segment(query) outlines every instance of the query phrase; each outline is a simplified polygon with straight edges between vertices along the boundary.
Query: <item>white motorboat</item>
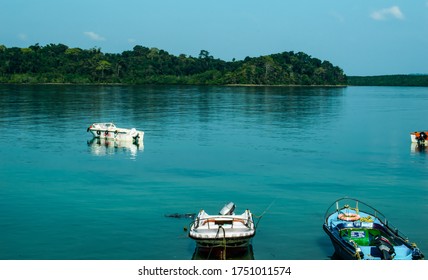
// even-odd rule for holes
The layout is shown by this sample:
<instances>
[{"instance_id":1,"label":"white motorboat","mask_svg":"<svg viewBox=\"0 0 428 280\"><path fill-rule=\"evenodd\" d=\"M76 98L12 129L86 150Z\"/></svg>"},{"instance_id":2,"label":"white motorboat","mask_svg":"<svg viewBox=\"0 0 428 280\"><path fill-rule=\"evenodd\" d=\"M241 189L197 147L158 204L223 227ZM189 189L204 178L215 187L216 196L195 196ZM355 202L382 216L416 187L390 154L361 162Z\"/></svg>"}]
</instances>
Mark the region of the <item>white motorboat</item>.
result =
<instances>
[{"instance_id":1,"label":"white motorboat","mask_svg":"<svg viewBox=\"0 0 428 280\"><path fill-rule=\"evenodd\" d=\"M256 229L253 219L252 213L247 209L241 215L234 214L235 204L231 202L224 206L218 215L209 215L202 209L190 226L189 237L195 240L197 245L198 249L210 249L217 248L221 249L226 248L248 248L252 239L255 235Z\"/></svg>"},{"instance_id":2,"label":"white motorboat","mask_svg":"<svg viewBox=\"0 0 428 280\"><path fill-rule=\"evenodd\" d=\"M128 129L123 128L119 128L113 123L95 123L88 127L87 131L92 133L94 137L102 139L112 139L122 141L129 141L142 142L144 137L144 131L139 131L134 128Z\"/></svg>"}]
</instances>

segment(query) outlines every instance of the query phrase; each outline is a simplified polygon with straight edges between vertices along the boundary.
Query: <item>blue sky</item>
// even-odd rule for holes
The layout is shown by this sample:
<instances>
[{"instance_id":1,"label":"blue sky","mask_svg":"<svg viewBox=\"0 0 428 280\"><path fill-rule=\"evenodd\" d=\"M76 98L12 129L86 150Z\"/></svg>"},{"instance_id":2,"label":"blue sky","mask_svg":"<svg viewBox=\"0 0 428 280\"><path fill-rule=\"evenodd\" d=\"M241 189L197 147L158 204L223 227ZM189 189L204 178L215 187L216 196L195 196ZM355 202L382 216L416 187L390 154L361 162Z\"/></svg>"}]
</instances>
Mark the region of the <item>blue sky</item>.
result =
<instances>
[{"instance_id":1,"label":"blue sky","mask_svg":"<svg viewBox=\"0 0 428 280\"><path fill-rule=\"evenodd\" d=\"M428 0L263 0L77 0L0 0L0 43L8 47L25 47L35 44L62 43L70 47L90 48L97 47L104 52L117 53L131 49L136 45L159 48L175 55L184 54L198 57L200 50L207 50L216 58L225 60L240 59L288 51L303 52L341 67L347 75L368 75L428 73Z\"/></svg>"}]
</instances>

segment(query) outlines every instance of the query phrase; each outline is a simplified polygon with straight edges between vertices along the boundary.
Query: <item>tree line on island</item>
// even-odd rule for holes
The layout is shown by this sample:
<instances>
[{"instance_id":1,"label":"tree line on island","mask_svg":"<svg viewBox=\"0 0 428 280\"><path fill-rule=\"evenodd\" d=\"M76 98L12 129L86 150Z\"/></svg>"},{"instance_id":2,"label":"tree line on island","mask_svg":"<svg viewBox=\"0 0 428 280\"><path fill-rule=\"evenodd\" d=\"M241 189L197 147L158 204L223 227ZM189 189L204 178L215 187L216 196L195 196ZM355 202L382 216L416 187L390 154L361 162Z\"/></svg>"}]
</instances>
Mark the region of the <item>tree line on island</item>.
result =
<instances>
[{"instance_id":1,"label":"tree line on island","mask_svg":"<svg viewBox=\"0 0 428 280\"><path fill-rule=\"evenodd\" d=\"M428 75L424 74L412 74L408 75L389 75L367 76L347 76L348 85L357 86L417 86L428 87Z\"/></svg>"},{"instance_id":2,"label":"tree line on island","mask_svg":"<svg viewBox=\"0 0 428 280\"><path fill-rule=\"evenodd\" d=\"M71 48L63 44L49 44L45 46L36 44L25 48L0 46L0 83L56 83L95 84L109 83L132 84L169 84L192 85L334 85L343 85L347 84L347 78L342 69L327 61L312 57L302 52L287 52L257 57L247 57L241 60L226 61L214 58L207 50L201 50L198 58L182 54L177 56L156 48L149 48L137 45L131 50L125 51L120 54L104 53L98 48L87 49Z\"/></svg>"}]
</instances>

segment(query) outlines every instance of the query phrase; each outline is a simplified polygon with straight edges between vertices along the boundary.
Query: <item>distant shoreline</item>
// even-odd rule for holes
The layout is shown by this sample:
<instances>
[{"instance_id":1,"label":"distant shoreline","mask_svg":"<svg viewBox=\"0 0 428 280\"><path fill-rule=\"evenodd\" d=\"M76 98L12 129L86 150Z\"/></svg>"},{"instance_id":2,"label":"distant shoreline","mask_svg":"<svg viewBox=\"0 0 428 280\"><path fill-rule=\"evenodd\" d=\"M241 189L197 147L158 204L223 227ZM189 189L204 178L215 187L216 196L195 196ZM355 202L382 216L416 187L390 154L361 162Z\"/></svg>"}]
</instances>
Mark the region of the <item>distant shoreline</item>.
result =
<instances>
[{"instance_id":1,"label":"distant shoreline","mask_svg":"<svg viewBox=\"0 0 428 280\"><path fill-rule=\"evenodd\" d=\"M280 87L289 88L334 88L345 88L350 86L359 87L368 86L379 87L383 86L390 87L428 87L428 74L425 81L414 83L405 82L401 83L396 81L392 82L378 81L379 82L367 81L362 81L354 82L351 77L351 82L345 85L279 85L271 84L273 85L265 84L228 84L220 85L222 84L215 85L199 84L142 84L120 83L51 83L0 83L0 86L6 85L17 86L43 86L41 85L50 86L48 85L57 86L173 86L206 87L271 87L282 88Z\"/></svg>"},{"instance_id":2,"label":"distant shoreline","mask_svg":"<svg viewBox=\"0 0 428 280\"><path fill-rule=\"evenodd\" d=\"M347 85L269 85L251 84L227 84L222 86L237 87L347 87Z\"/></svg>"},{"instance_id":3,"label":"distant shoreline","mask_svg":"<svg viewBox=\"0 0 428 280\"><path fill-rule=\"evenodd\" d=\"M351 86L383 86L398 87L402 86L411 87L428 87L428 75L380 75L378 76L347 76L348 84L331 84L333 85L323 84L306 85L300 84L202 84L158 83L122 83L100 82L79 83L67 82L47 82L43 83L37 82L0 82L0 85L54 85L61 86L59 85L80 86L199 86L201 87L206 86L229 87L292 87L301 88L305 87L318 88L341 88Z\"/></svg>"},{"instance_id":4,"label":"distant shoreline","mask_svg":"<svg viewBox=\"0 0 428 280\"><path fill-rule=\"evenodd\" d=\"M315 88L341 88L351 86L383 86L398 87L402 86L411 87L428 87L428 75L408 75L400 74L398 75L389 75L367 76L347 76L347 84L332 84L334 85L322 84L307 85L299 84L202 84L158 83L121 83L99 82L80 83L66 82L47 82L43 83L37 82L23 82L19 83L7 82L0 82L0 85L54 85L61 86L59 85L82 86L199 86L201 87L206 86L229 87L291 87L302 88L306 87Z\"/></svg>"},{"instance_id":5,"label":"distant shoreline","mask_svg":"<svg viewBox=\"0 0 428 280\"><path fill-rule=\"evenodd\" d=\"M5 85L28 86L35 85L33 86L44 85L54 85L59 86L63 85L76 86L173 86L206 87L294 87L299 88L297 87L326 88L340 88L350 86L348 85L289 85L278 85L272 84L274 85L264 84L232 84L216 85L212 85L200 84L202 85L194 84L141 84L119 83L0 83L0 85Z\"/></svg>"},{"instance_id":6,"label":"distant shoreline","mask_svg":"<svg viewBox=\"0 0 428 280\"><path fill-rule=\"evenodd\" d=\"M347 84L350 86L409 86L424 87L428 87L428 75L423 74L419 75L407 75L399 74L397 75L389 75L367 76L347 76Z\"/></svg>"}]
</instances>

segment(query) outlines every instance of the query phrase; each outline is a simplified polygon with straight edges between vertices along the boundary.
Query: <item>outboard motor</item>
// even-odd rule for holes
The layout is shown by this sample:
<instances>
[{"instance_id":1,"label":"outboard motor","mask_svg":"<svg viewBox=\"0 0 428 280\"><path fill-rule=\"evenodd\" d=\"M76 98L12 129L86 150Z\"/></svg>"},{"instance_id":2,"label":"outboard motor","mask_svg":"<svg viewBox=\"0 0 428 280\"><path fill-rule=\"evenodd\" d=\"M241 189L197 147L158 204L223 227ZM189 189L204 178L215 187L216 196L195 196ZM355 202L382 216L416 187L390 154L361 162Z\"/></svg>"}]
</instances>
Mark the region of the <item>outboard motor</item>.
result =
<instances>
[{"instance_id":1,"label":"outboard motor","mask_svg":"<svg viewBox=\"0 0 428 280\"><path fill-rule=\"evenodd\" d=\"M426 141L428 137L425 132L420 132L419 135L419 137L416 137L417 142L419 146L425 146L425 139Z\"/></svg>"},{"instance_id":2,"label":"outboard motor","mask_svg":"<svg viewBox=\"0 0 428 280\"><path fill-rule=\"evenodd\" d=\"M394 256L395 252L393 245L391 244L389 240L382 236L379 235L375 237L374 242L374 243L381 253L381 259L384 260L392 260Z\"/></svg>"},{"instance_id":3,"label":"outboard motor","mask_svg":"<svg viewBox=\"0 0 428 280\"><path fill-rule=\"evenodd\" d=\"M220 211L219 214L222 215L232 215L235 213L233 213L235 209L235 204L232 202L230 202L224 206Z\"/></svg>"},{"instance_id":4,"label":"outboard motor","mask_svg":"<svg viewBox=\"0 0 428 280\"><path fill-rule=\"evenodd\" d=\"M420 250L419 248L414 248L412 254L412 259L415 260L419 260L424 259L424 255L423 254Z\"/></svg>"}]
</instances>

